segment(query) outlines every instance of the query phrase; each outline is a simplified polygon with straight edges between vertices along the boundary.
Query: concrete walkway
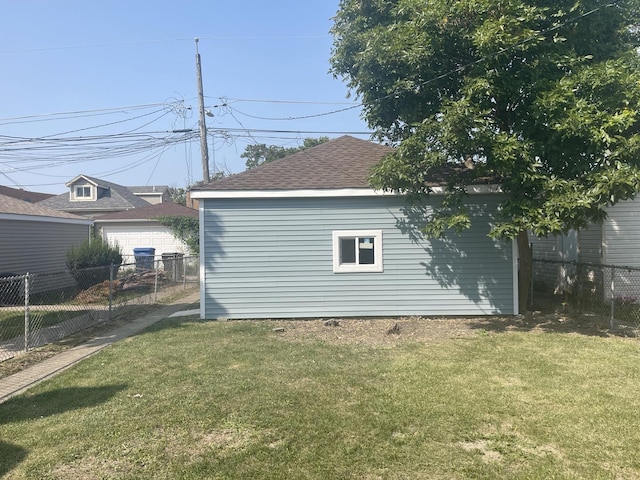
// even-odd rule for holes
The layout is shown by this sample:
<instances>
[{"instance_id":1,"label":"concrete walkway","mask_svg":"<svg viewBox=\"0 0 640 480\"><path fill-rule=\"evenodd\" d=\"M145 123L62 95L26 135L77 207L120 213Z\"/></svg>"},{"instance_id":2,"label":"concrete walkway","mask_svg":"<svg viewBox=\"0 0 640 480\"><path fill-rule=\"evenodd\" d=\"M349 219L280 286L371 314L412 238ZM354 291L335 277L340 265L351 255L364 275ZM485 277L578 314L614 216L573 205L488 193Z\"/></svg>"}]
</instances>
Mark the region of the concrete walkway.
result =
<instances>
[{"instance_id":1,"label":"concrete walkway","mask_svg":"<svg viewBox=\"0 0 640 480\"><path fill-rule=\"evenodd\" d=\"M188 307L199 301L199 291L196 291L156 311L90 340L85 343L55 355L39 363L12 375L0 379L0 404L13 396L23 392L32 386L57 374L119 340L129 337L157 322L168 317L179 315L183 312L190 314L198 314L198 310L187 310Z\"/></svg>"}]
</instances>

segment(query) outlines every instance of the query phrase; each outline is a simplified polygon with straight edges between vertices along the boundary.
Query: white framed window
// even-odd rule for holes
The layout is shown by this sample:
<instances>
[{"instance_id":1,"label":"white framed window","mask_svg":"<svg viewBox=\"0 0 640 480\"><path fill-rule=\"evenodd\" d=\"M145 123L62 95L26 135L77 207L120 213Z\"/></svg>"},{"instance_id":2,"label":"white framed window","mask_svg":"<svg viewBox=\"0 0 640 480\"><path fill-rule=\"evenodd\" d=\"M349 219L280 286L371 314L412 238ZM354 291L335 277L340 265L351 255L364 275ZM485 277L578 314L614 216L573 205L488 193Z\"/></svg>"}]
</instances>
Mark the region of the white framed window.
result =
<instances>
[{"instance_id":1,"label":"white framed window","mask_svg":"<svg viewBox=\"0 0 640 480\"><path fill-rule=\"evenodd\" d=\"M345 230L343 231L333 231L333 273L366 272L383 272L382 239L382 230Z\"/></svg>"},{"instance_id":2,"label":"white framed window","mask_svg":"<svg viewBox=\"0 0 640 480\"><path fill-rule=\"evenodd\" d=\"M76 186L75 189L75 198L78 199L90 199L91 197L91 187L89 186Z\"/></svg>"}]
</instances>

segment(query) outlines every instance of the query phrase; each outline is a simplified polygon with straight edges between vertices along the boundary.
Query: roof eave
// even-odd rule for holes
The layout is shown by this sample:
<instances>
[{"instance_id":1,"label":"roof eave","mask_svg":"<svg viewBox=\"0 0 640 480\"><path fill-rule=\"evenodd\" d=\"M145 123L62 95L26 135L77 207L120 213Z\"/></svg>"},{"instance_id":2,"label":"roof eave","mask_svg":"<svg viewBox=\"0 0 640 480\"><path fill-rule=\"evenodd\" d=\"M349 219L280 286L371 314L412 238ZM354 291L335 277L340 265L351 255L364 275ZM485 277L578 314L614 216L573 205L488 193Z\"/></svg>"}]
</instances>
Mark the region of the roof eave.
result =
<instances>
[{"instance_id":1,"label":"roof eave","mask_svg":"<svg viewBox=\"0 0 640 480\"><path fill-rule=\"evenodd\" d=\"M307 189L285 190L191 190L191 198L196 199L234 199L265 198L320 198L343 197L367 197L390 196L402 196L401 193L370 189L371 188L347 188L343 189ZM473 185L467 187L467 194L493 194L500 193L501 189L499 185ZM446 187L441 186L430 187L432 194L441 195L445 193Z\"/></svg>"}]
</instances>

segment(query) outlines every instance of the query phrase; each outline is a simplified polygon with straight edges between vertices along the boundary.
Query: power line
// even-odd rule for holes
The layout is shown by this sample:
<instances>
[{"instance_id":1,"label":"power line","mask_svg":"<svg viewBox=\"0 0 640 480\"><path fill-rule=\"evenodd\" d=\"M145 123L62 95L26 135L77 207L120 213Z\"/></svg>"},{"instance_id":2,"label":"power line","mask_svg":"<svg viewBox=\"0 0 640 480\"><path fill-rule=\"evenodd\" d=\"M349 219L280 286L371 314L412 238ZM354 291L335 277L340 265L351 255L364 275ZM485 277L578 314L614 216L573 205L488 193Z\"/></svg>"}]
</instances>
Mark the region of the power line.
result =
<instances>
[{"instance_id":1,"label":"power line","mask_svg":"<svg viewBox=\"0 0 640 480\"><path fill-rule=\"evenodd\" d=\"M154 108L162 106L172 105L165 103L148 104L98 109L84 110L64 112L35 114L31 115L4 118L0 118L0 125L7 125L31 122L32 121L57 121L63 119L92 116L109 115L116 113L124 113L128 110L137 110L147 108Z\"/></svg>"},{"instance_id":2,"label":"power line","mask_svg":"<svg viewBox=\"0 0 640 480\"><path fill-rule=\"evenodd\" d=\"M267 117L257 116L245 113L238 110L234 108L229 105L226 105L226 108L237 113L250 118L262 120L279 121L290 121L317 118L332 115L343 112L352 110L356 108L360 108L362 106L359 104L352 106L332 111L315 114L311 114L300 116L278 117Z\"/></svg>"},{"instance_id":3,"label":"power line","mask_svg":"<svg viewBox=\"0 0 640 480\"><path fill-rule=\"evenodd\" d=\"M297 100L285 100L263 99L255 99L233 98L226 98L222 97L219 99L226 103L246 102L257 103L272 103L295 104L327 105L350 105L359 106L360 104L356 102L348 102L340 101L342 102L330 101L319 101ZM212 98L210 97L204 97L207 98Z\"/></svg>"}]
</instances>

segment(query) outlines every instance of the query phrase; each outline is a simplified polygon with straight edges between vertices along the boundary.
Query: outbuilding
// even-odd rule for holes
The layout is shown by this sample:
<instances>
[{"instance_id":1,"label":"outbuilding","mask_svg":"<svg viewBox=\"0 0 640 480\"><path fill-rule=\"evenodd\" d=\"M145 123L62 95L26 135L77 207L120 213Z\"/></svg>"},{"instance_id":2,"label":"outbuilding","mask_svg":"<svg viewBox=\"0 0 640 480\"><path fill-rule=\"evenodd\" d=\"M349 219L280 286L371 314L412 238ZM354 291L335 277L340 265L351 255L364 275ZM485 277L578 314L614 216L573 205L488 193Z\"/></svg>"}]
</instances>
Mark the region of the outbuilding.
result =
<instances>
[{"instance_id":1,"label":"outbuilding","mask_svg":"<svg viewBox=\"0 0 640 480\"><path fill-rule=\"evenodd\" d=\"M515 242L491 239L487 236L500 198L494 185L481 185L469 189L469 208L473 216L470 230L441 239L424 238L419 231L421 216L406 208L405 198L401 195L372 190L368 182L372 167L393 150L389 147L344 135L317 146L192 190L191 197L199 201L200 237L201 317L209 319L290 318L470 315L517 315L517 251ZM429 202L439 202L441 188L435 184Z\"/></svg>"}]
</instances>

